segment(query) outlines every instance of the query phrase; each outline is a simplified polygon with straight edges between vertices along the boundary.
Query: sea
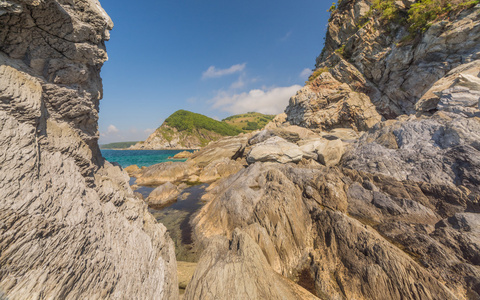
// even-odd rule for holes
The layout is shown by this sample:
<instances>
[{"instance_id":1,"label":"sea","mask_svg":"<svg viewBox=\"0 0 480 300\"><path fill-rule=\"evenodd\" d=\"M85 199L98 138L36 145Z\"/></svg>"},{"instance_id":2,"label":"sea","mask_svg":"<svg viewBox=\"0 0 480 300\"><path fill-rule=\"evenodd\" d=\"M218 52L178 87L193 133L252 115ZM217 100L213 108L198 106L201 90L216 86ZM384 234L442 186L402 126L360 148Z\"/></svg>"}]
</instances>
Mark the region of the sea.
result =
<instances>
[{"instance_id":1,"label":"sea","mask_svg":"<svg viewBox=\"0 0 480 300\"><path fill-rule=\"evenodd\" d=\"M124 168L131 165L136 165L140 167L145 166L147 167L156 164L163 162L172 161L185 161L185 159L180 160L178 159L171 159L174 155L185 150L109 150L105 149L101 151L102 155L106 160L110 162L114 162L118 163Z\"/></svg>"}]
</instances>

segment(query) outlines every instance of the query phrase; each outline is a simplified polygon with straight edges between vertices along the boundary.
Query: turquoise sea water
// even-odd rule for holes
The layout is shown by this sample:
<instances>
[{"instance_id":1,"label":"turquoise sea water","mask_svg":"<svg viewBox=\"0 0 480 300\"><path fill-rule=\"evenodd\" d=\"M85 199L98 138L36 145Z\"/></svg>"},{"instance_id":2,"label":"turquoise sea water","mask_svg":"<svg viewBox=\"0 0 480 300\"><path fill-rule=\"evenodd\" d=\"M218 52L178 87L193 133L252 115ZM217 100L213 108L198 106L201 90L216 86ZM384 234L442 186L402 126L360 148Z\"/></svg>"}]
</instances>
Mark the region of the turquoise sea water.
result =
<instances>
[{"instance_id":1,"label":"turquoise sea water","mask_svg":"<svg viewBox=\"0 0 480 300\"><path fill-rule=\"evenodd\" d=\"M185 150L101 150L102 155L107 161L112 162L117 162L124 168L130 165L138 165L139 167L146 166L150 166L159 163L169 161L185 161L183 160L173 160L169 158L180 152Z\"/></svg>"}]
</instances>

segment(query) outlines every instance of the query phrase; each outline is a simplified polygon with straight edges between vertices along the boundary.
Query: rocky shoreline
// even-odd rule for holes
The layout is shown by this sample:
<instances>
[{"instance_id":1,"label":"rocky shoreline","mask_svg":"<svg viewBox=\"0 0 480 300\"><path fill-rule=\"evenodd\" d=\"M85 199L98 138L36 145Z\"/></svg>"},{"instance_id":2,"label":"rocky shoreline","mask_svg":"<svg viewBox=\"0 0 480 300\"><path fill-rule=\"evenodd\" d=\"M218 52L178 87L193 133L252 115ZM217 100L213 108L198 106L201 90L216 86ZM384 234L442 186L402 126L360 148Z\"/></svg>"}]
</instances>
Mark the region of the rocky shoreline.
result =
<instances>
[{"instance_id":1,"label":"rocky shoreline","mask_svg":"<svg viewBox=\"0 0 480 300\"><path fill-rule=\"evenodd\" d=\"M179 286L184 299L480 299L480 5L470 2L431 21L430 25L412 39L407 24L386 19L378 3L367 0L342 0L331 14L324 52L317 58L317 69L304 87L291 99L288 108L261 131L218 139L180 162L168 162L142 168L132 166L123 170L103 160L97 144L98 102L101 96L100 68L107 58L104 45L113 24L96 0L78 2L9 0L0 4L3 13L0 17L0 101L0 194L0 296L20 300L27 294L39 299L180 299ZM419 1L384 1L401 16ZM128 173L138 186L151 186L153 191L145 198L130 187ZM170 230L156 220L152 214L168 223Z\"/></svg>"}]
</instances>

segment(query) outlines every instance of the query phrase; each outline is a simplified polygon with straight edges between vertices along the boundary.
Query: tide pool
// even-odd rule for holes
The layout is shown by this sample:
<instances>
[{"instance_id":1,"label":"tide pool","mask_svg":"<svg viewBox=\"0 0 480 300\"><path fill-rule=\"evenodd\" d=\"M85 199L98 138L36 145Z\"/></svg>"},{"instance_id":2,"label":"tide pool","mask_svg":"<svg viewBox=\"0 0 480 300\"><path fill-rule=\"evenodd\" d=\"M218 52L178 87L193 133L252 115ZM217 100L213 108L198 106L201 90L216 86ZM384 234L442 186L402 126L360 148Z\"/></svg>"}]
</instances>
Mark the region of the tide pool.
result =
<instances>
[{"instance_id":1,"label":"tide pool","mask_svg":"<svg viewBox=\"0 0 480 300\"><path fill-rule=\"evenodd\" d=\"M185 159L181 160L174 160L169 158L180 152L185 150L101 150L102 155L106 160L110 162L114 162L118 163L124 168L130 165L137 165L140 167L145 166L149 166L163 162L172 161L185 161Z\"/></svg>"}]
</instances>

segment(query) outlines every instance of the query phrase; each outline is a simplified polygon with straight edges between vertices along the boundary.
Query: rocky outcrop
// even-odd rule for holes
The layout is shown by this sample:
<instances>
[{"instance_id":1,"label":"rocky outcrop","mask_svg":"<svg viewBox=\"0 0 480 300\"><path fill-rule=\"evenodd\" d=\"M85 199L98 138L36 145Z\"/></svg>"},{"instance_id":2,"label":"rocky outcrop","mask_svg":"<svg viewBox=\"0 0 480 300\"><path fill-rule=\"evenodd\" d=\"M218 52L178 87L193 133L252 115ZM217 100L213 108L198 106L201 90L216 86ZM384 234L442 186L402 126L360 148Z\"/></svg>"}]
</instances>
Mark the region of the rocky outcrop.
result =
<instances>
[{"instance_id":1,"label":"rocky outcrop","mask_svg":"<svg viewBox=\"0 0 480 300\"><path fill-rule=\"evenodd\" d=\"M230 241L225 238L218 237L212 241L212 245L205 251L192 278L192 282L188 285L184 299L283 299L319 299L307 291L272 270L259 247L248 234L236 228Z\"/></svg>"},{"instance_id":2,"label":"rocky outcrop","mask_svg":"<svg viewBox=\"0 0 480 300\"><path fill-rule=\"evenodd\" d=\"M324 51L317 60L317 69L307 85L291 99L284 120L280 117L263 131L252 137L243 151L249 165L236 174L212 184L202 198L207 203L192 221L195 239L205 250L186 293L190 300L199 295L233 298L237 295L256 295L257 287L282 285L285 278L261 273L269 269L308 288L309 292L323 299L480 299L479 244L480 221L479 134L479 76L478 60L480 32L479 6L473 7L471 3L437 18L423 34L411 36L404 24L386 20L369 0L342 0L331 17ZM378 1L405 13L414 1ZM292 125L308 128L307 134L294 133L284 129ZM228 294L215 288L215 283L230 287L234 292ZM261 297L280 297L274 289ZM234 288L232 282L240 282L247 292ZM251 262L243 258L248 250L253 258ZM298 280L305 274L313 283ZM285 299L298 297L284 291Z\"/></svg>"},{"instance_id":3,"label":"rocky outcrop","mask_svg":"<svg viewBox=\"0 0 480 300\"><path fill-rule=\"evenodd\" d=\"M315 282L314 294L325 298L388 299L438 299L456 299L478 294L479 274L476 261L478 245L477 237L479 213L463 213L475 208L478 201L478 194L474 197L456 187L399 180L391 177L344 169L330 169L319 166L309 166L256 163L221 182L208 192L211 199L194 220L195 235L200 243L207 247L218 235L231 238L237 228L241 228L253 239L260 248L270 267L277 272L292 279L302 270L307 269ZM222 271L210 268L209 278L219 277ZM203 279L194 277L192 282L195 290ZM254 271L244 271L243 276L257 277ZM206 267L201 260L199 268ZM231 277L240 276L232 271Z\"/></svg>"},{"instance_id":4,"label":"rocky outcrop","mask_svg":"<svg viewBox=\"0 0 480 300\"><path fill-rule=\"evenodd\" d=\"M99 99L103 96L99 69L107 58L104 43L113 24L96 0L70 2L49 0L39 1L8 0L0 2L0 238L0 294L9 299L120 299L131 298L154 299L174 299L178 297L175 254L172 242L164 226L154 220L143 201L135 197L128 185L128 176L118 168L104 161L97 144L98 136L97 124Z\"/></svg>"}]
</instances>

